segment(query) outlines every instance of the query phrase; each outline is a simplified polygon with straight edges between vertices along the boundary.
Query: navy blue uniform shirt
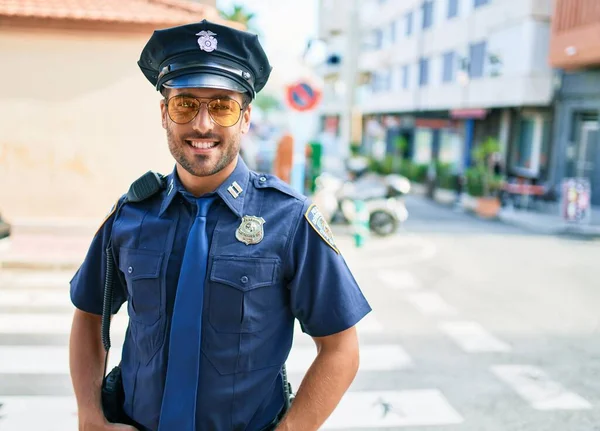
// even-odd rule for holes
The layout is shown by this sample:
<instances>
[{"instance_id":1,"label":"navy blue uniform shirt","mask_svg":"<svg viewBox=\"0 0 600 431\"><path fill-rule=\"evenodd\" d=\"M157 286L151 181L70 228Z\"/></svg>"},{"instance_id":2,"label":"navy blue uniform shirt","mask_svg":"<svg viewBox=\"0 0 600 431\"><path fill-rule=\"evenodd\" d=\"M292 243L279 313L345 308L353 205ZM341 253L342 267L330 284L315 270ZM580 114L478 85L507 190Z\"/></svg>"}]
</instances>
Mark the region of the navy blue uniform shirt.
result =
<instances>
[{"instance_id":1,"label":"navy blue uniform shirt","mask_svg":"<svg viewBox=\"0 0 600 431\"><path fill-rule=\"evenodd\" d=\"M344 260L328 236L330 232L315 215L315 209L306 198L275 177L251 172L239 157L234 173L215 191L217 197L208 214L207 229L210 243L207 276L205 284L197 416L198 430L225 431L257 431L269 424L283 407L284 399L281 371L292 345L294 319L298 319L306 333L315 337L331 335L352 327L371 310ZM111 236L117 266L126 285L117 281L113 314L126 302L129 321L121 362L125 395L125 412L148 430L157 430L167 367L170 325L179 274L188 234L195 216L195 206L186 199L187 194L174 171L167 178L167 188L145 201L125 204L117 216L111 215L95 235L85 260L71 282L71 300L78 309L101 315L105 275L106 245ZM247 245L236 238L236 232L244 215L264 218L264 238L259 243Z\"/></svg>"}]
</instances>

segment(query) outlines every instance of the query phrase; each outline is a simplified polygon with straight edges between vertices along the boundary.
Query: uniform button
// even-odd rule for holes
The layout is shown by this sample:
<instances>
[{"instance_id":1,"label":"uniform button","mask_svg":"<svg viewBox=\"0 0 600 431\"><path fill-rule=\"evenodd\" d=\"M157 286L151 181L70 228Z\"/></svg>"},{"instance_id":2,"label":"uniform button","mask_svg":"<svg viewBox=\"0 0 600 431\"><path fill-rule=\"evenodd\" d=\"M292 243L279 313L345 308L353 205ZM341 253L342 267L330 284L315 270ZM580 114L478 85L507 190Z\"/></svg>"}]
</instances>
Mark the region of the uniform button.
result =
<instances>
[{"instance_id":1,"label":"uniform button","mask_svg":"<svg viewBox=\"0 0 600 431\"><path fill-rule=\"evenodd\" d=\"M247 276L242 276L240 280L243 284L246 284L248 281L249 280Z\"/></svg>"},{"instance_id":2,"label":"uniform button","mask_svg":"<svg viewBox=\"0 0 600 431\"><path fill-rule=\"evenodd\" d=\"M260 182L266 182L267 179L265 178L267 177L261 176L259 179Z\"/></svg>"},{"instance_id":3,"label":"uniform button","mask_svg":"<svg viewBox=\"0 0 600 431\"><path fill-rule=\"evenodd\" d=\"M130 265L128 268L128 272L130 275L133 271L133 269Z\"/></svg>"}]
</instances>

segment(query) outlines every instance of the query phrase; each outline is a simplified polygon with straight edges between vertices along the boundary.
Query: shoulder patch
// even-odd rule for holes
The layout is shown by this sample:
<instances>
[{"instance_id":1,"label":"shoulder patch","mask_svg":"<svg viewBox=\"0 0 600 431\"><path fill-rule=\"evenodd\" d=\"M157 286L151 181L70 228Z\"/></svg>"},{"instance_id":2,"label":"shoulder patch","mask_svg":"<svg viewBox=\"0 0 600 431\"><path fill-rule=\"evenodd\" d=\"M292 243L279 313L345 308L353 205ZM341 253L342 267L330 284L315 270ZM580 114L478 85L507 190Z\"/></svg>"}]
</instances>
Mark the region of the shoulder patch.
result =
<instances>
[{"instance_id":1,"label":"shoulder patch","mask_svg":"<svg viewBox=\"0 0 600 431\"><path fill-rule=\"evenodd\" d=\"M339 250L336 245L334 239L333 233L325 218L315 204L311 204L306 212L304 216L308 222L311 226L332 249L339 255Z\"/></svg>"}]
</instances>

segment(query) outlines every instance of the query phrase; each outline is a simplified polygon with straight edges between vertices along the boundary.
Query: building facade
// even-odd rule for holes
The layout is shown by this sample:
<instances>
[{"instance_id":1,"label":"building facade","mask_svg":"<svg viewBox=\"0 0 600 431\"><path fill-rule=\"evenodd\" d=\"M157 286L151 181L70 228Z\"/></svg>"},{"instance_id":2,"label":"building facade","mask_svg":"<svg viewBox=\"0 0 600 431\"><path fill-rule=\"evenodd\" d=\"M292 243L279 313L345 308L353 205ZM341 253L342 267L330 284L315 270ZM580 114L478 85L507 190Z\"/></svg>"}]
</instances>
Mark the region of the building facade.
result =
<instances>
[{"instance_id":1,"label":"building facade","mask_svg":"<svg viewBox=\"0 0 600 431\"><path fill-rule=\"evenodd\" d=\"M3 61L0 78L5 83L0 100L0 115L2 122L0 145L0 213L10 223L20 223L25 220L76 219L102 219L119 196L126 192L131 182L150 169L168 174L174 166L160 121L159 95L145 79L136 63L145 44L154 30L205 18L222 22L212 0L201 4L178 0L109 0L101 2L32 0L28 2L0 2L0 51Z\"/></svg>"},{"instance_id":2,"label":"building facade","mask_svg":"<svg viewBox=\"0 0 600 431\"><path fill-rule=\"evenodd\" d=\"M556 100L556 118L554 131L555 139L555 156L552 161L552 171L556 182L573 177L586 178L591 186L591 205L600 205L600 3L596 0L556 0L550 48L550 62L552 66L562 70L560 87Z\"/></svg>"},{"instance_id":3,"label":"building facade","mask_svg":"<svg viewBox=\"0 0 600 431\"><path fill-rule=\"evenodd\" d=\"M358 53L356 97L356 107L362 115L362 144L365 151L379 153L393 151L397 142L403 142L402 152L417 164L426 165L434 161L451 165L453 170L461 171L472 164L471 154L474 147L489 137L498 138L501 149L503 172L510 177L527 178L534 182L548 181L551 149L552 103L556 81L554 73L548 62L552 0L364 0L359 3L359 29L347 28L337 34L358 34ZM329 79L323 110L324 122L335 115L336 104L326 98L336 87L333 74ZM344 71L343 52L339 69Z\"/></svg>"}]
</instances>

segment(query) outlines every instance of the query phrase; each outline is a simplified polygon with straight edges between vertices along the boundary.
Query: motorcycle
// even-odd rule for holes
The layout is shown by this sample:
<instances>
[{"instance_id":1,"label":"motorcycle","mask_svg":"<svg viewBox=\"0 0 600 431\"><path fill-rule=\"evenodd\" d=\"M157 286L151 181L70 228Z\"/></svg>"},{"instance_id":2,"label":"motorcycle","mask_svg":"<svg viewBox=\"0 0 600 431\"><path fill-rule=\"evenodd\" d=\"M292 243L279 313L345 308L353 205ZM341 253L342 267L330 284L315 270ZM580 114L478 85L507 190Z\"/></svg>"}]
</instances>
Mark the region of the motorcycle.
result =
<instances>
[{"instance_id":1,"label":"motorcycle","mask_svg":"<svg viewBox=\"0 0 600 431\"><path fill-rule=\"evenodd\" d=\"M327 173L323 173L317 178L314 199L324 215L330 223L352 223L357 214L355 201L359 200L364 202L369 216L369 230L377 236L386 236L395 233L398 229L408 218L408 214L403 197L410 192L410 180L400 175L392 174L383 176L367 172L363 170L351 170L351 178L345 180Z\"/></svg>"}]
</instances>

